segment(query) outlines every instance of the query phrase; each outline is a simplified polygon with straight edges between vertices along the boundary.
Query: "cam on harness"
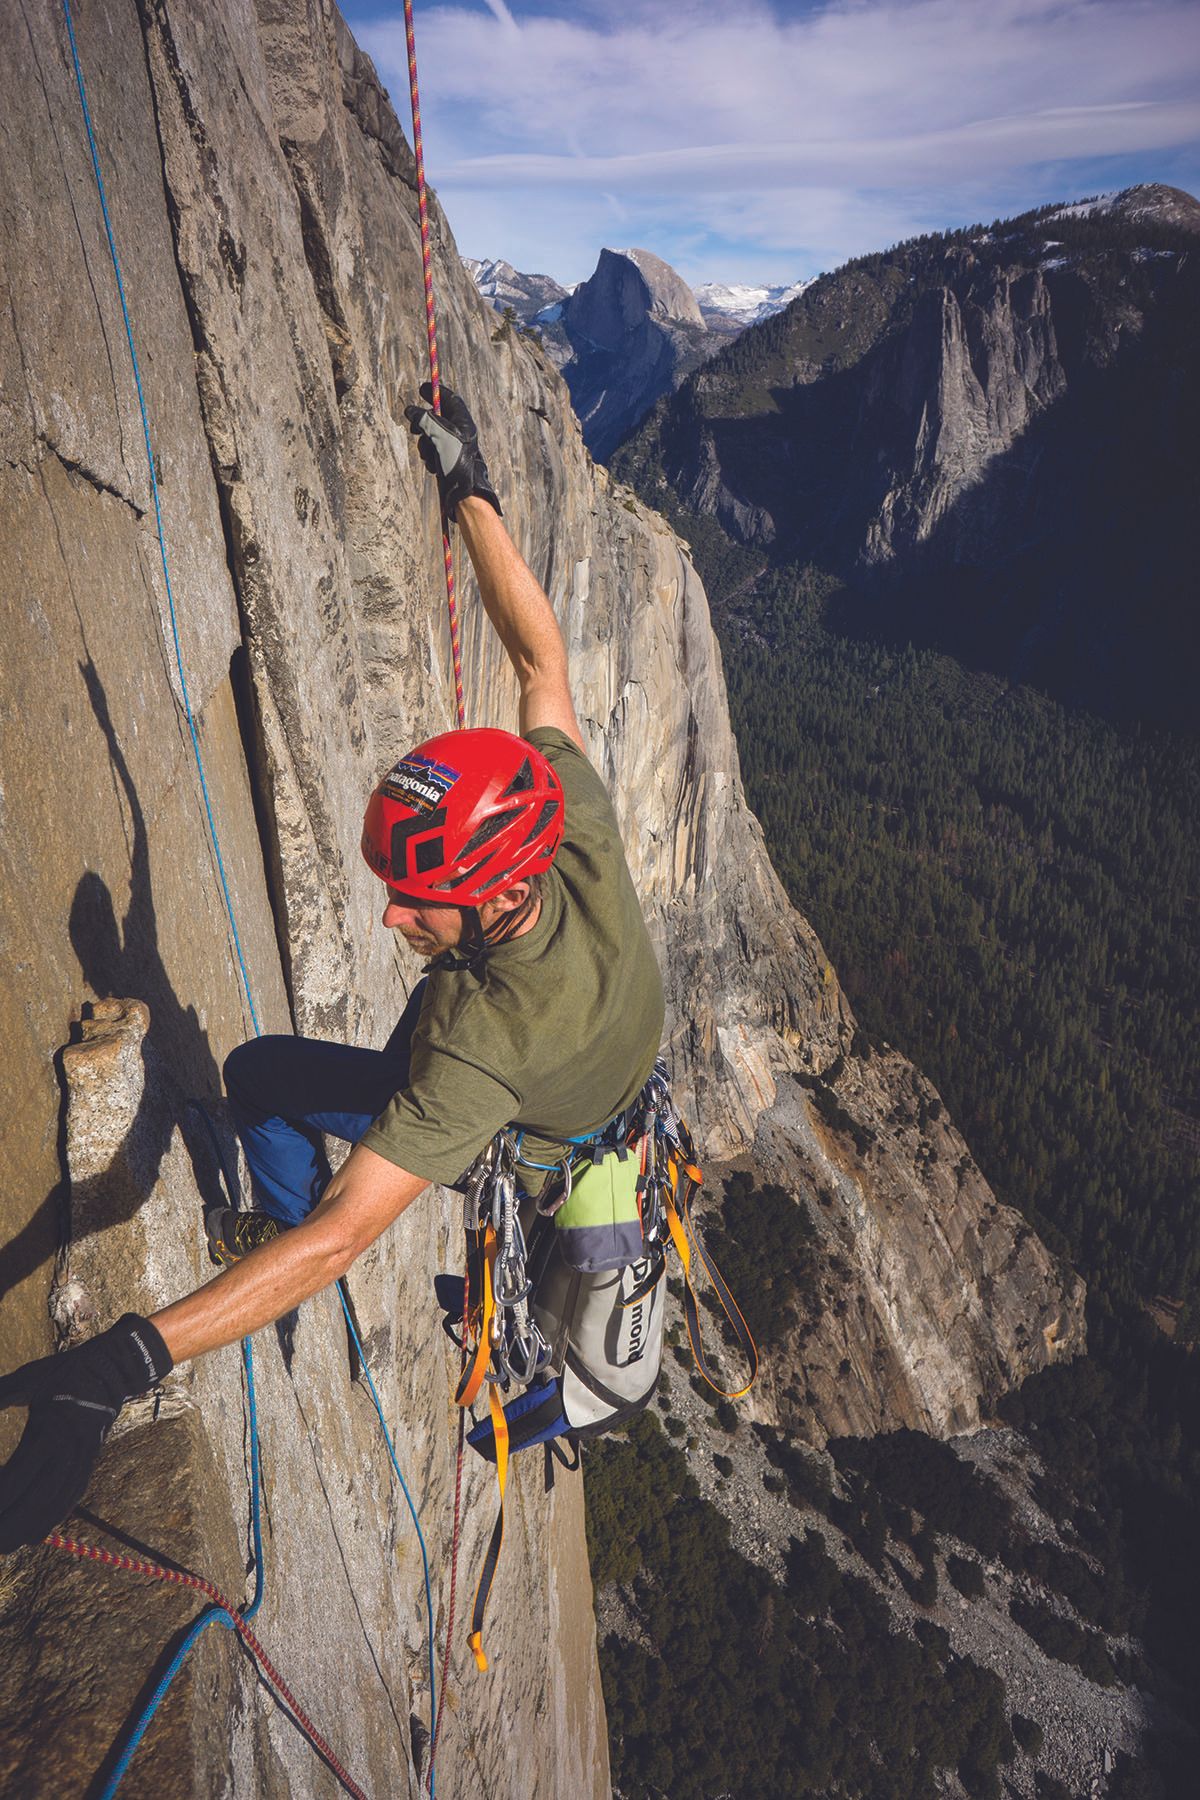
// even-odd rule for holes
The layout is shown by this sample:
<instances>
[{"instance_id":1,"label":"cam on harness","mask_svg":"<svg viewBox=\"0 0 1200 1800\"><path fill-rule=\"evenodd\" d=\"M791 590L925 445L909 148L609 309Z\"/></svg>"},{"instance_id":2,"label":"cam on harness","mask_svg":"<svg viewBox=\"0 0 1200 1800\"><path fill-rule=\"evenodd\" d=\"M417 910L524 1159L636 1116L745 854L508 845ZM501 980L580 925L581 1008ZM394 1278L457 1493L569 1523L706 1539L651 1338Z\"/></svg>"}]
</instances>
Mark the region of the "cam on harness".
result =
<instances>
[{"instance_id":1,"label":"cam on harness","mask_svg":"<svg viewBox=\"0 0 1200 1800\"><path fill-rule=\"evenodd\" d=\"M701 1374L723 1399L745 1395L757 1374L757 1350L736 1302L694 1229L690 1207L702 1180L689 1130L672 1101L666 1064L660 1057L637 1101L593 1135L572 1141L536 1203L522 1193L518 1179L522 1133L514 1126L495 1134L464 1179L466 1278L439 1277L436 1285L448 1332L463 1352L463 1370L455 1403L469 1408L486 1389L490 1414L468 1433L467 1441L497 1467L499 1510L477 1587L468 1639L480 1669L487 1667L482 1647L483 1618L503 1539L504 1500L509 1453L540 1444L545 1447L547 1487L552 1485L555 1460L571 1470L579 1466L581 1441L622 1425L651 1402L661 1369L667 1250L673 1243L683 1268L685 1314L692 1351ZM749 1367L743 1387L727 1390L704 1352L690 1267L694 1245Z\"/></svg>"}]
</instances>

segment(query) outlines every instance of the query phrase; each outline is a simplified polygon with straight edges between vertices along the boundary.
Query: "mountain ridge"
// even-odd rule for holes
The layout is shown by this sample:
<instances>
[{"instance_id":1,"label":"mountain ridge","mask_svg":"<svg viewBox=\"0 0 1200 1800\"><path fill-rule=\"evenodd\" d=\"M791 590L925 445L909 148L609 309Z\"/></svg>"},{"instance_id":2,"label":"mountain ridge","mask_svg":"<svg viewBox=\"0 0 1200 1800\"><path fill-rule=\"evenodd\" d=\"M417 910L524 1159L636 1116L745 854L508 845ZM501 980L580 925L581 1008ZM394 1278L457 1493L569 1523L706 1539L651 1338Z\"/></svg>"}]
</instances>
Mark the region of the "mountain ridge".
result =
<instances>
[{"instance_id":1,"label":"mountain ridge","mask_svg":"<svg viewBox=\"0 0 1200 1800\"><path fill-rule=\"evenodd\" d=\"M782 312L743 333L657 404L614 456L615 470L651 499L712 518L729 540L775 564L809 564L839 590L838 616L867 632L898 632L1052 691L1112 710L1187 716L1191 654L1183 524L1192 487L1185 426L1198 378L1188 330L1200 274L1192 248L1200 205L1175 189L1131 189L1082 214L1052 204L1008 220L923 236L823 275ZM1135 543L1149 558L1143 570L1128 560Z\"/></svg>"},{"instance_id":2,"label":"mountain ridge","mask_svg":"<svg viewBox=\"0 0 1200 1800\"><path fill-rule=\"evenodd\" d=\"M660 394L675 388L696 365L747 324L776 313L808 284L772 288L715 284L693 291L670 265L649 250L604 248L590 278L568 290L547 276L522 274L504 260L461 259L482 298L509 321L537 334L541 347L567 380L589 449L602 461Z\"/></svg>"},{"instance_id":3,"label":"mountain ridge","mask_svg":"<svg viewBox=\"0 0 1200 1800\"><path fill-rule=\"evenodd\" d=\"M482 297L500 312L510 304L522 324L536 324L539 313L546 312L569 297L582 284L564 285L549 275L520 272L506 258L480 259L464 255L461 259ZM689 290L709 326L734 331L781 310L815 278L788 284L769 284L706 282ZM636 259L639 251L605 248L606 253Z\"/></svg>"},{"instance_id":4,"label":"mountain ridge","mask_svg":"<svg viewBox=\"0 0 1200 1800\"><path fill-rule=\"evenodd\" d=\"M463 256L461 260L481 296L500 313L510 306L522 323L529 323L537 314L566 299L571 291L548 275L520 273L505 259L482 260Z\"/></svg>"},{"instance_id":5,"label":"mountain ridge","mask_svg":"<svg viewBox=\"0 0 1200 1800\"><path fill-rule=\"evenodd\" d=\"M594 273L554 309L553 339L569 353L555 356L568 387L588 450L601 462L660 395L674 390L686 375L717 348L721 340L709 331L693 294L670 265L646 250L601 250Z\"/></svg>"}]
</instances>

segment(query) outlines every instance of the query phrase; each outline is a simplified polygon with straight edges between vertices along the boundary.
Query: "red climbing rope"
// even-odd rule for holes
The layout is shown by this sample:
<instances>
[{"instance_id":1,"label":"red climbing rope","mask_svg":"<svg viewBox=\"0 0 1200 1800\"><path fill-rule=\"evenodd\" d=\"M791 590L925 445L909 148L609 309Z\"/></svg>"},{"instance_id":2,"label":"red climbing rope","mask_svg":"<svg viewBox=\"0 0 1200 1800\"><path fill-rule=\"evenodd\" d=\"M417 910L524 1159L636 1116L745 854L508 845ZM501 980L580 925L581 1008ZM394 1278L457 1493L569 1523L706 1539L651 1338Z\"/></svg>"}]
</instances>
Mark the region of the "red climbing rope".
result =
<instances>
[{"instance_id":1,"label":"red climbing rope","mask_svg":"<svg viewBox=\"0 0 1200 1800\"><path fill-rule=\"evenodd\" d=\"M251 1653L263 1674L292 1715L300 1728L349 1794L357 1800L367 1800L364 1792L352 1779L321 1734L298 1703L291 1691L272 1663L244 1617L211 1582L197 1575L128 1557L53 1533L46 1538L46 1543L82 1559L200 1592L225 1613Z\"/></svg>"},{"instance_id":2,"label":"red climbing rope","mask_svg":"<svg viewBox=\"0 0 1200 1800\"><path fill-rule=\"evenodd\" d=\"M437 1702L434 1731L426 1780L426 1789L432 1796L435 1761L443 1725L451 1659L456 1605L456 1589L461 1530L461 1498L464 1457L466 1415L463 1409L459 1410L448 1608L445 1642Z\"/></svg>"},{"instance_id":3,"label":"red climbing rope","mask_svg":"<svg viewBox=\"0 0 1200 1800\"><path fill-rule=\"evenodd\" d=\"M423 272L432 404L435 412L440 411L440 377L427 194L425 176L413 13L413 0L404 0L404 9ZM457 1455L448 1614L445 1645L426 1788L433 1793L433 1774L442 1725L452 1649L460 1527L465 1421L460 1412ZM442 542L454 677L458 728L464 728L466 722L454 568L448 519L442 514Z\"/></svg>"},{"instance_id":4,"label":"red climbing rope","mask_svg":"<svg viewBox=\"0 0 1200 1800\"><path fill-rule=\"evenodd\" d=\"M423 270L432 403L435 413L440 411L440 377L433 287L431 245L425 177L413 16L413 0L404 0L404 7ZM465 727L465 706L453 560L448 519L442 514L442 539L454 675L458 727Z\"/></svg>"},{"instance_id":5,"label":"red climbing rope","mask_svg":"<svg viewBox=\"0 0 1200 1800\"><path fill-rule=\"evenodd\" d=\"M466 1413L464 1408L459 1407L451 1551L448 1609L445 1643L426 1786L432 1796L436 1754L441 1734L450 1668L456 1605L456 1588L461 1532L461 1501L465 1448ZM460 1377L460 1386L467 1369L470 1314L470 1268L464 1271Z\"/></svg>"}]
</instances>

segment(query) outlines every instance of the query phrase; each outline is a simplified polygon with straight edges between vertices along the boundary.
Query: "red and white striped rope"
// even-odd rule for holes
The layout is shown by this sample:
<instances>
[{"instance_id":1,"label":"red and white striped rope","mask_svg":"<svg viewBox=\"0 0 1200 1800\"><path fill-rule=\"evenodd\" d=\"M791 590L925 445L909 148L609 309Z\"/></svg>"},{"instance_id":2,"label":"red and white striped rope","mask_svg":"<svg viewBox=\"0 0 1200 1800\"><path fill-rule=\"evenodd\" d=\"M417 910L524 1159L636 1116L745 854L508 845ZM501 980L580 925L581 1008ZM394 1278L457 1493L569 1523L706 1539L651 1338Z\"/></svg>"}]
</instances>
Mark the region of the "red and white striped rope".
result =
<instances>
[{"instance_id":1,"label":"red and white striped rope","mask_svg":"<svg viewBox=\"0 0 1200 1800\"><path fill-rule=\"evenodd\" d=\"M129 1557L53 1533L44 1540L48 1545L61 1549L79 1558L202 1593L228 1617L270 1683L293 1716L300 1728L354 1800L368 1800L363 1790L354 1782L325 1739L299 1704L242 1615L214 1584L200 1576Z\"/></svg>"},{"instance_id":2,"label":"red and white striped rope","mask_svg":"<svg viewBox=\"0 0 1200 1800\"><path fill-rule=\"evenodd\" d=\"M404 0L404 7L423 270L432 403L435 412L440 412L440 377L432 271L432 258L427 193L426 189L413 15L413 0ZM458 727L465 727L465 705L453 559L448 519L442 514L442 536Z\"/></svg>"}]
</instances>

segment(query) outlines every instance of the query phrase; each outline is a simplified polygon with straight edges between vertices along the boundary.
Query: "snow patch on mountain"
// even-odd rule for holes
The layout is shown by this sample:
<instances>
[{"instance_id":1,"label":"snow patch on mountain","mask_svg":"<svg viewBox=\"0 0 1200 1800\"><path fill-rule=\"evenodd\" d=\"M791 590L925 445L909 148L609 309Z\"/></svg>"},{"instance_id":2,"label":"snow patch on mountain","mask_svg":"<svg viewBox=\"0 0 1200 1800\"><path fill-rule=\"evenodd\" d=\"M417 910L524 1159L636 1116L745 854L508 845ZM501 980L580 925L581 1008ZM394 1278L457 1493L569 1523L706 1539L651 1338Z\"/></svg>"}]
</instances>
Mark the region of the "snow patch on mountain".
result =
<instances>
[{"instance_id":1,"label":"snow patch on mountain","mask_svg":"<svg viewBox=\"0 0 1200 1800\"><path fill-rule=\"evenodd\" d=\"M1069 218L1082 218L1113 211L1119 201L1125 198L1130 190L1115 190L1061 207L1045 216L1046 221Z\"/></svg>"},{"instance_id":2,"label":"snow patch on mountain","mask_svg":"<svg viewBox=\"0 0 1200 1800\"><path fill-rule=\"evenodd\" d=\"M782 310L813 284L811 280L778 286L713 283L704 284L694 290L702 315L713 315L716 320L745 326L756 323Z\"/></svg>"},{"instance_id":3,"label":"snow patch on mountain","mask_svg":"<svg viewBox=\"0 0 1200 1800\"><path fill-rule=\"evenodd\" d=\"M461 258L480 294L499 312L510 306L523 324L552 325L560 321L563 304L581 283L566 287L548 276L524 274L504 259ZM710 282L690 290L708 327L721 333L732 333L781 311L811 285L811 280L785 285ZM675 272L653 254L635 247L610 252L628 260L641 272L653 292L659 292Z\"/></svg>"},{"instance_id":4,"label":"snow patch on mountain","mask_svg":"<svg viewBox=\"0 0 1200 1800\"><path fill-rule=\"evenodd\" d=\"M502 259L485 260L463 257L462 261L480 294L495 310L502 312L510 306L522 324L528 323L534 314L565 299L570 291L552 278L543 274L527 274L516 270L512 264Z\"/></svg>"}]
</instances>

